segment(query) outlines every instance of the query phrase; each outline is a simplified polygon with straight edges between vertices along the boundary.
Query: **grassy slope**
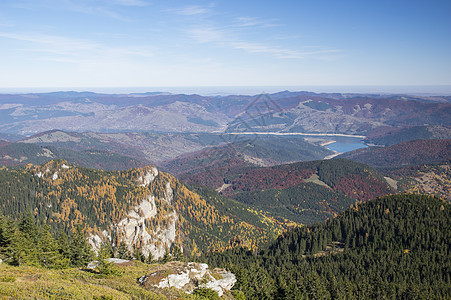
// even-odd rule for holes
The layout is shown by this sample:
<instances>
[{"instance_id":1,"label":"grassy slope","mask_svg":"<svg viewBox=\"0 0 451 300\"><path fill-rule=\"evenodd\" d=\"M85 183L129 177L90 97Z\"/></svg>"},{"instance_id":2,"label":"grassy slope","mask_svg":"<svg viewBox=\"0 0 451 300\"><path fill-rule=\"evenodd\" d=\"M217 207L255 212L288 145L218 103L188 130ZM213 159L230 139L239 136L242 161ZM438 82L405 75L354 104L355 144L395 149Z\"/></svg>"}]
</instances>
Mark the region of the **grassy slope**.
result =
<instances>
[{"instance_id":1,"label":"grassy slope","mask_svg":"<svg viewBox=\"0 0 451 300\"><path fill-rule=\"evenodd\" d=\"M120 275L106 277L95 273L78 269L51 270L32 267L15 267L2 264L0 267L0 298L5 299L96 299L97 296L99 300L103 296L107 299L166 299L166 297L144 289L139 286L136 279L143 275L152 273L152 265L136 264L136 266L128 266L122 271Z\"/></svg>"}]
</instances>

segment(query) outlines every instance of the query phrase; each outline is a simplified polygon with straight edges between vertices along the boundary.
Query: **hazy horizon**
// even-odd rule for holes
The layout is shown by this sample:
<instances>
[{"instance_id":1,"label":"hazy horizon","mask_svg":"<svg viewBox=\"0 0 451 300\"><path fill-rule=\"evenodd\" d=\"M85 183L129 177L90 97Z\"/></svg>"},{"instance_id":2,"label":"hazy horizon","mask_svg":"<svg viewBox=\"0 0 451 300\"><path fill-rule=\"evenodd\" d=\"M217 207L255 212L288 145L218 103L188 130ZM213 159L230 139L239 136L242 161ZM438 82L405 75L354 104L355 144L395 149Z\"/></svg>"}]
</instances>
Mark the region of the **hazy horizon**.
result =
<instances>
[{"instance_id":1,"label":"hazy horizon","mask_svg":"<svg viewBox=\"0 0 451 300\"><path fill-rule=\"evenodd\" d=\"M111 94L151 93L156 92L178 94L198 94L204 96L212 96L235 95L239 94L244 95L255 95L265 93L275 93L285 91L295 92L304 91L318 93L353 93L376 94L400 94L426 96L430 96L434 95L441 96L446 96L451 95L451 85L405 86L338 86L317 85L313 86L177 86L155 87L34 87L12 88L0 88L0 93L4 94L39 93L62 92L89 92Z\"/></svg>"}]
</instances>

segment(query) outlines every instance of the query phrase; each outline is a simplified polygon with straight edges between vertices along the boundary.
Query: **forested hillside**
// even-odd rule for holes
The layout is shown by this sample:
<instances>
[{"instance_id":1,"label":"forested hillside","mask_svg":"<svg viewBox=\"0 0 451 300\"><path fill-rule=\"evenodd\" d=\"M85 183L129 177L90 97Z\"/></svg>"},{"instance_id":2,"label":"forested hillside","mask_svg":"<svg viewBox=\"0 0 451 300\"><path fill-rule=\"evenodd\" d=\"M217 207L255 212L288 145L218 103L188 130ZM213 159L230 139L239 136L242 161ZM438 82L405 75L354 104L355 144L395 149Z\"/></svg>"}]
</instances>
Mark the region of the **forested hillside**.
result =
<instances>
[{"instance_id":1,"label":"forested hillside","mask_svg":"<svg viewBox=\"0 0 451 300\"><path fill-rule=\"evenodd\" d=\"M310 227L298 227L283 234L273 244L256 255L242 248L238 248L221 253L215 253L204 257L210 264L230 268L237 276L238 281L234 288L243 291L248 299L447 299L451 294L450 286L451 282L450 273L451 263L449 259L451 234L450 217L450 205L443 201L429 196L404 194L384 197L364 203L357 204L336 218Z\"/></svg>"},{"instance_id":2,"label":"forested hillside","mask_svg":"<svg viewBox=\"0 0 451 300\"><path fill-rule=\"evenodd\" d=\"M239 192L286 188L297 184L308 182L313 182L330 188L335 191L342 193L357 200L368 200L391 192L387 184L382 175L372 168L367 165L342 159L335 159L333 160L327 160L280 165L268 168L253 169L237 176L237 178L228 180L227 183L231 184L228 188L224 190L225 194L232 195Z\"/></svg>"},{"instance_id":3,"label":"forested hillside","mask_svg":"<svg viewBox=\"0 0 451 300\"><path fill-rule=\"evenodd\" d=\"M386 170L383 172L395 180L397 187L400 192L405 192L419 194L426 194L433 195L451 202L451 163L441 163L437 164L425 164L395 169Z\"/></svg>"},{"instance_id":4,"label":"forested hillside","mask_svg":"<svg viewBox=\"0 0 451 300\"><path fill-rule=\"evenodd\" d=\"M286 219L303 224L312 224L335 216L350 207L350 205L358 201L364 201L395 192L379 172L366 165L341 159L294 163L265 168L252 168L240 174L236 174L232 177L227 178L222 193L239 201L248 204L277 219Z\"/></svg>"},{"instance_id":5,"label":"forested hillside","mask_svg":"<svg viewBox=\"0 0 451 300\"><path fill-rule=\"evenodd\" d=\"M368 133L364 141L369 144L388 146L404 142L421 139L451 139L451 127L438 125L433 126L429 125L423 125L421 126L395 127L385 126L377 128Z\"/></svg>"},{"instance_id":6,"label":"forested hillside","mask_svg":"<svg viewBox=\"0 0 451 300\"><path fill-rule=\"evenodd\" d=\"M377 168L396 168L415 165L447 162L451 161L451 139L437 139L433 140L418 140L410 141L385 147L374 147L358 149L341 155L340 157L358 162L367 164Z\"/></svg>"},{"instance_id":7,"label":"forested hillside","mask_svg":"<svg viewBox=\"0 0 451 300\"><path fill-rule=\"evenodd\" d=\"M161 163L161 167L173 174L182 181L188 184L200 184L215 188L221 187L225 180L244 172L252 167L264 167L300 161L308 161L321 159L333 153L333 152L323 147L306 142L302 137L278 136L264 135L260 136L232 135L221 135L222 141L230 143L220 145L213 147L208 147L202 150L182 155L176 158Z\"/></svg>"},{"instance_id":8,"label":"forested hillside","mask_svg":"<svg viewBox=\"0 0 451 300\"><path fill-rule=\"evenodd\" d=\"M24 168L14 169L0 168L0 209L6 215L16 219L27 212L31 211L39 224L47 224L52 232L64 231L68 233L81 223L83 231L91 238L92 245L98 247L101 241L110 243L117 247L121 242L125 242L132 253L136 247L141 247L146 255L151 252L156 258L160 257L174 245L179 245L189 255L215 249L225 249L230 247L230 241L238 239L252 249L278 235L284 227L247 206L228 199L226 207L221 203L215 203L215 198L202 197L188 189L175 178L152 167L122 171L109 172L78 167L61 160L49 162L40 166L29 165Z\"/></svg>"}]
</instances>

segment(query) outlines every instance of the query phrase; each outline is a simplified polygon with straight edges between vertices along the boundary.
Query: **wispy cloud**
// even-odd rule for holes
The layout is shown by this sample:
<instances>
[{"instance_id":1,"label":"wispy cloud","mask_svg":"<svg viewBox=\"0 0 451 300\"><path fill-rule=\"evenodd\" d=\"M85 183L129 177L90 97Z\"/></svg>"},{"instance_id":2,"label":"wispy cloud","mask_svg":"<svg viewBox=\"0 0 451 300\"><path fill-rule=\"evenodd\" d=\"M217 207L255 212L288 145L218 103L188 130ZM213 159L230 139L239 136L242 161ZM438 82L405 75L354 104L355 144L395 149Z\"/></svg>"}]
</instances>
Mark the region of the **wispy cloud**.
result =
<instances>
[{"instance_id":1,"label":"wispy cloud","mask_svg":"<svg viewBox=\"0 0 451 300\"><path fill-rule=\"evenodd\" d=\"M280 26L280 24L277 24L275 19L271 19L267 20L268 19L262 19L251 17L237 17L235 21L235 26L242 27L258 27L263 28Z\"/></svg>"},{"instance_id":2,"label":"wispy cloud","mask_svg":"<svg viewBox=\"0 0 451 300\"><path fill-rule=\"evenodd\" d=\"M230 44L233 48L243 50L249 53L264 53L269 54L277 58L304 58L305 56L301 52L289 49L285 49L278 47L273 47L265 45L255 43L245 42L231 42Z\"/></svg>"},{"instance_id":3,"label":"wispy cloud","mask_svg":"<svg viewBox=\"0 0 451 300\"><path fill-rule=\"evenodd\" d=\"M24 9L31 10L52 9L62 11L69 11L84 14L94 15L107 17L122 21L132 21L127 16L118 12L119 6L143 7L149 5L148 3L142 0L53 0L37 1L23 0L13 4L14 7Z\"/></svg>"},{"instance_id":4,"label":"wispy cloud","mask_svg":"<svg viewBox=\"0 0 451 300\"><path fill-rule=\"evenodd\" d=\"M112 3L113 4L115 4L125 6L136 6L140 7L147 6L150 4L148 2L140 0L113 0Z\"/></svg>"},{"instance_id":5,"label":"wispy cloud","mask_svg":"<svg viewBox=\"0 0 451 300\"><path fill-rule=\"evenodd\" d=\"M223 42L227 39L228 39L227 35L227 31L225 30L212 27L196 27L187 30L187 34L196 41L202 43L215 42L213 43Z\"/></svg>"},{"instance_id":6,"label":"wispy cloud","mask_svg":"<svg viewBox=\"0 0 451 300\"><path fill-rule=\"evenodd\" d=\"M218 18L212 18L215 13L212 6L207 7L203 6L188 6L182 8L174 9L170 11L179 15L184 15L188 16L200 14L205 15L201 18L195 18L191 19L192 24L181 28L185 37L189 37L194 41L198 43L207 43L215 46L220 47L243 51L252 54L265 54L277 59L304 59L308 57L315 57L320 58L320 56L333 54L342 51L335 49L325 49L319 47L313 50L302 46L298 37L289 36L283 32L283 24L276 19L272 18L259 18L247 16L239 16L227 17L224 13ZM272 30L268 36L262 36L261 32L265 32L265 28L274 28L280 27L279 33ZM283 36L283 43L274 43L275 38L271 39L270 36Z\"/></svg>"},{"instance_id":7,"label":"wispy cloud","mask_svg":"<svg viewBox=\"0 0 451 300\"><path fill-rule=\"evenodd\" d=\"M334 53L341 52L338 50L332 50L334 49L324 50L308 51L296 50L274 46L270 46L253 43L245 42L234 42L230 44L236 49L240 49L245 51L249 53L265 53L273 56L277 58L286 58L301 59L305 58L309 56L317 56Z\"/></svg>"},{"instance_id":8,"label":"wispy cloud","mask_svg":"<svg viewBox=\"0 0 451 300\"><path fill-rule=\"evenodd\" d=\"M208 6L207 6L191 5L193 6L189 6L173 9L168 10L168 11L179 15L190 16L206 14L210 12L211 10L212 5Z\"/></svg>"},{"instance_id":9,"label":"wispy cloud","mask_svg":"<svg viewBox=\"0 0 451 300\"><path fill-rule=\"evenodd\" d=\"M21 34L0 32L0 38L4 38L27 42L28 44L27 48L23 48L22 51L27 52L41 53L42 54L39 59L47 60L72 62L83 61L90 58L121 57L123 58L132 57L152 57L153 53L152 50L145 47L113 47L97 43L89 40L81 39L69 38L57 36L38 34Z\"/></svg>"},{"instance_id":10,"label":"wispy cloud","mask_svg":"<svg viewBox=\"0 0 451 300\"><path fill-rule=\"evenodd\" d=\"M257 53L266 54L279 59L303 59L309 57L319 57L336 53L341 52L339 49L322 49L319 47L307 50L301 49L294 49L292 48L266 44L262 43L250 42L236 36L235 32L233 30L226 28L204 27L198 27L187 30L188 35L197 42L204 43L212 43L218 46L226 47L247 52L253 54Z\"/></svg>"}]
</instances>

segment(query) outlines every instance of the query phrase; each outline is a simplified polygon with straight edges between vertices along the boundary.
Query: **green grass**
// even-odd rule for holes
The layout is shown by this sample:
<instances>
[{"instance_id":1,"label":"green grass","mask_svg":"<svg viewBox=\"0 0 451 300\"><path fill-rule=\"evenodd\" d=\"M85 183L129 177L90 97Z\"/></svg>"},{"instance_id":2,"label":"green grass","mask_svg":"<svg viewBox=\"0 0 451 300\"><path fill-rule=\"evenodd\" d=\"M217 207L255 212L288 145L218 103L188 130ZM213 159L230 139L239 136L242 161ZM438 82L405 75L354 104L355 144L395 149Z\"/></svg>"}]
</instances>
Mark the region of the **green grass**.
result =
<instances>
[{"instance_id":1,"label":"green grass","mask_svg":"<svg viewBox=\"0 0 451 300\"><path fill-rule=\"evenodd\" d=\"M28 267L15 267L2 264L0 267L0 299L168 299L163 295L149 291L141 287L137 282L137 278L151 272L152 265L137 264L134 266L120 267L121 274L113 276L104 276L91 272L78 269L50 270L40 268Z\"/></svg>"},{"instance_id":2,"label":"green grass","mask_svg":"<svg viewBox=\"0 0 451 300\"><path fill-rule=\"evenodd\" d=\"M27 266L19 267L10 266L5 264L0 264L0 299L63 299L89 299L93 300L122 299L153 299L157 300L170 299L201 300L206 299L198 295L190 295L181 290L175 288L165 289L150 288L150 290L146 289L137 282L138 278L144 275L147 275L159 270L166 274L174 273L177 265L165 264L167 265L154 264L150 265L138 262L136 262L132 266L118 266L119 274L115 275L105 276L89 270L85 270L74 268L59 270L52 270ZM231 292L226 292L228 299L232 299Z\"/></svg>"},{"instance_id":3,"label":"green grass","mask_svg":"<svg viewBox=\"0 0 451 300\"><path fill-rule=\"evenodd\" d=\"M317 174L313 174L310 178L303 180L308 183L309 182L314 183L328 188L332 188L326 184L326 183L320 180L318 175Z\"/></svg>"}]
</instances>

